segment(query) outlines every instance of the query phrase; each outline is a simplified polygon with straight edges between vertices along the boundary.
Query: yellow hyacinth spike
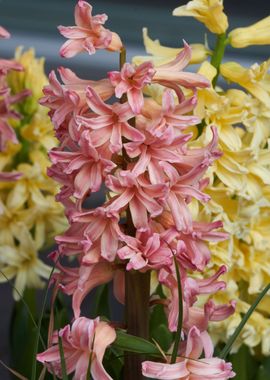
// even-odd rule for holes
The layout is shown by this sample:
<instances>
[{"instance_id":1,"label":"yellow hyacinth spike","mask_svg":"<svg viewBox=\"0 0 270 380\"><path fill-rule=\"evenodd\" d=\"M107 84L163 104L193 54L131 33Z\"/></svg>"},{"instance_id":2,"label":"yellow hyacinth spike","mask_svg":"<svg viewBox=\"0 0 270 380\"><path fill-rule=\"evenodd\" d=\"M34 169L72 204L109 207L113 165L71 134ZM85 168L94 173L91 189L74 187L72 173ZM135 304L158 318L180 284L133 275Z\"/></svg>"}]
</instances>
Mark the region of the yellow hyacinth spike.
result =
<instances>
[{"instance_id":1,"label":"yellow hyacinth spike","mask_svg":"<svg viewBox=\"0 0 270 380\"><path fill-rule=\"evenodd\" d=\"M223 0L193 0L184 5L176 8L173 12L173 16L189 16L193 17L204 24L211 32L217 34L221 34L225 33L228 27L228 20L226 15L223 11Z\"/></svg>"},{"instance_id":2,"label":"yellow hyacinth spike","mask_svg":"<svg viewBox=\"0 0 270 380\"><path fill-rule=\"evenodd\" d=\"M229 33L229 41L231 45L235 48L243 48L252 45L265 45L270 44L270 16L269 16L247 27L239 28L235 29Z\"/></svg>"}]
</instances>

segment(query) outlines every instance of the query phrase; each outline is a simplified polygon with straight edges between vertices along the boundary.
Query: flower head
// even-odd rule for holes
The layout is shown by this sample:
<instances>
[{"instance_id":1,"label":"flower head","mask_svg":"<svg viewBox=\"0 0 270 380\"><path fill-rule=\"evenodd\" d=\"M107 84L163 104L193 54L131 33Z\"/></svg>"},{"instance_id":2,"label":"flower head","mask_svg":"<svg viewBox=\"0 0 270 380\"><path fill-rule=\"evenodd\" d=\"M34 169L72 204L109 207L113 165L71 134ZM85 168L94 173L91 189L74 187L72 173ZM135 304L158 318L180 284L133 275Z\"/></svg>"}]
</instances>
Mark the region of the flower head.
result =
<instances>
[{"instance_id":1,"label":"flower head","mask_svg":"<svg viewBox=\"0 0 270 380\"><path fill-rule=\"evenodd\" d=\"M108 73L110 80L112 84L115 88L115 93L118 98L121 98L122 95L126 93L130 105L132 110L136 114L138 114L143 106L144 102L143 94L142 90L145 85L150 83L154 75L155 71L152 62L146 62L136 67L134 65L127 63L124 64L121 72L113 71Z\"/></svg>"},{"instance_id":2,"label":"flower head","mask_svg":"<svg viewBox=\"0 0 270 380\"><path fill-rule=\"evenodd\" d=\"M103 27L108 17L104 14L99 14L92 17L92 6L85 1L79 0L75 8L75 20L76 26L67 27L59 26L58 28L61 34L69 40L61 46L60 55L67 58L70 58L83 51L87 51L89 54L93 54L99 49L105 49L113 51L117 51L121 49L122 43L118 35Z\"/></svg>"},{"instance_id":3,"label":"flower head","mask_svg":"<svg viewBox=\"0 0 270 380\"><path fill-rule=\"evenodd\" d=\"M62 339L62 341L64 356L67 366L67 373L69 374L75 372L73 379L78 380L86 379L89 362L91 359L91 374L94 380L112 380L112 379L105 370L102 364L103 357L106 349L116 338L115 330L105 322L103 322L98 318L92 320L84 317L80 317L75 320L70 328L69 324L59 331L59 333L55 332L52 346L44 352L37 355L37 359L41 362L45 364L50 372L54 371L57 376L62 377L61 363L58 334Z\"/></svg>"}]
</instances>

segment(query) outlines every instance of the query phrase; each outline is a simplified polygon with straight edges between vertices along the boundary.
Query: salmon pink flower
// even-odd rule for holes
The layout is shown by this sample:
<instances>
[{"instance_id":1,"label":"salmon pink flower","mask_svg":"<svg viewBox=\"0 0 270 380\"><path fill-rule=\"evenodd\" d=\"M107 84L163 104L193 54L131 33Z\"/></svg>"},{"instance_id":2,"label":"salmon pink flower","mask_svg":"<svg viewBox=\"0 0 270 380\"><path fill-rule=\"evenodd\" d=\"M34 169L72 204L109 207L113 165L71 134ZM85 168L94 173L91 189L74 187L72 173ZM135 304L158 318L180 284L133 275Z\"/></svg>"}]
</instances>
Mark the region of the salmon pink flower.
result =
<instances>
[{"instance_id":1,"label":"salmon pink flower","mask_svg":"<svg viewBox=\"0 0 270 380\"><path fill-rule=\"evenodd\" d=\"M152 62L145 62L138 66L127 63L123 65L121 72L113 71L108 73L109 78L112 84L115 88L115 93L116 97L121 98L123 94L127 93L127 98L130 106L135 115L141 112L144 103L143 90L142 92L144 86L151 83L151 81L155 72Z\"/></svg>"},{"instance_id":2,"label":"salmon pink flower","mask_svg":"<svg viewBox=\"0 0 270 380\"><path fill-rule=\"evenodd\" d=\"M144 139L144 135L138 130L130 125L128 122L134 115L128 103L123 104L115 103L112 105L105 104L95 90L89 86L87 89L87 102L91 110L95 113L89 117L78 116L77 119L78 123L91 130L90 136L92 141L95 146L99 146L109 141L109 147L112 153L115 153L120 151L122 147L122 136L131 141L142 142Z\"/></svg>"},{"instance_id":3,"label":"salmon pink flower","mask_svg":"<svg viewBox=\"0 0 270 380\"><path fill-rule=\"evenodd\" d=\"M113 93L113 88L108 79L103 79L98 81L86 80L79 78L69 69L61 67L57 70L63 83L62 85L57 78L56 74L53 70L49 75L49 84L43 88L44 97L40 101L41 104L51 109L50 113L54 125L57 130L65 120L69 121L73 114L78 114L80 109L86 105L86 87L90 85L92 87L98 92L102 99L108 99Z\"/></svg>"},{"instance_id":4,"label":"salmon pink flower","mask_svg":"<svg viewBox=\"0 0 270 380\"><path fill-rule=\"evenodd\" d=\"M60 50L61 56L68 58L70 58L83 51L87 51L89 54L93 54L99 49L105 49L113 51L118 51L122 48L122 43L119 36L115 33L109 30L104 28L104 24L108 19L107 15L103 14L92 16L92 6L85 1L79 0L75 8L75 20L76 26L72 26L68 27L60 26L58 28L61 34L68 39L62 46Z\"/></svg>"},{"instance_id":5,"label":"salmon pink flower","mask_svg":"<svg viewBox=\"0 0 270 380\"><path fill-rule=\"evenodd\" d=\"M119 226L119 217L118 213L111 211L109 206L107 207L99 207L94 210L79 213L75 213L72 217L72 221L79 222L84 226L84 237L89 241L95 242L100 240L100 249L101 257L109 261L114 261L118 247L119 243L119 239L123 236L123 234Z\"/></svg>"},{"instance_id":6,"label":"salmon pink flower","mask_svg":"<svg viewBox=\"0 0 270 380\"><path fill-rule=\"evenodd\" d=\"M113 380L105 370L102 364L103 357L106 349L116 338L115 330L107 323L102 321L98 318L92 320L84 317L76 318L71 327L68 325L63 328L58 332L56 331L53 338L53 345L44 352L37 355L37 359L41 362L45 364L49 372L53 371L55 375L62 378L61 360L59 346L59 340L58 335L61 337L66 365L67 374L75 372L73 379L78 380L86 379L89 362L90 359L91 373L94 380Z\"/></svg>"},{"instance_id":7,"label":"salmon pink flower","mask_svg":"<svg viewBox=\"0 0 270 380\"><path fill-rule=\"evenodd\" d=\"M162 213L163 207L160 202L166 196L167 190L167 186L164 184L159 184L153 185L149 183L149 181L142 176L136 177L133 173L128 170L124 171L120 171L116 176L108 175L106 179L106 185L109 189L118 194L112 201L109 207L110 210L117 212L129 206L134 226L139 231L146 231L149 229L148 214L153 218Z\"/></svg>"},{"instance_id":8,"label":"salmon pink flower","mask_svg":"<svg viewBox=\"0 0 270 380\"><path fill-rule=\"evenodd\" d=\"M183 69L187 66L191 59L191 49L189 45L184 41L184 47L182 51L177 55L175 59L168 63L155 67L156 71L153 78L153 82L157 82L166 86L170 88L175 88L175 85L179 85L188 88L197 88L195 87L204 88L210 86L210 82L203 76L199 74L187 72L184 72Z\"/></svg>"},{"instance_id":9,"label":"salmon pink flower","mask_svg":"<svg viewBox=\"0 0 270 380\"><path fill-rule=\"evenodd\" d=\"M194 325L190 330L187 338L186 347L183 353L183 358L178 358L178 361L174 364L170 364L147 361L142 363L142 372L145 377L147 377L164 380L212 380L226 380L236 376L232 369L231 363L227 363L221 359L212 357L213 353L213 346L211 340L206 332L200 332ZM205 359L199 359L203 350L205 354Z\"/></svg>"},{"instance_id":10,"label":"salmon pink flower","mask_svg":"<svg viewBox=\"0 0 270 380\"><path fill-rule=\"evenodd\" d=\"M129 270L133 269L138 270L145 268L146 269L159 269L165 266L170 267L172 264L172 252L170 248L163 241L161 236L157 233L150 234L148 231L143 233L137 233L136 238L128 237L126 240L127 245L119 249L117 253L119 257L123 260L130 259L125 269ZM125 238L122 239L125 241Z\"/></svg>"},{"instance_id":11,"label":"salmon pink flower","mask_svg":"<svg viewBox=\"0 0 270 380\"><path fill-rule=\"evenodd\" d=\"M77 146L72 152L68 151L62 151L57 149L51 150L50 155L51 160L56 165L59 161L62 165L62 169L66 175L75 173L74 182L74 196L80 199L85 197L90 192L97 192L100 188L102 183L102 179L116 166L113 162L102 157L92 144L89 136L85 130L82 134Z\"/></svg>"}]
</instances>

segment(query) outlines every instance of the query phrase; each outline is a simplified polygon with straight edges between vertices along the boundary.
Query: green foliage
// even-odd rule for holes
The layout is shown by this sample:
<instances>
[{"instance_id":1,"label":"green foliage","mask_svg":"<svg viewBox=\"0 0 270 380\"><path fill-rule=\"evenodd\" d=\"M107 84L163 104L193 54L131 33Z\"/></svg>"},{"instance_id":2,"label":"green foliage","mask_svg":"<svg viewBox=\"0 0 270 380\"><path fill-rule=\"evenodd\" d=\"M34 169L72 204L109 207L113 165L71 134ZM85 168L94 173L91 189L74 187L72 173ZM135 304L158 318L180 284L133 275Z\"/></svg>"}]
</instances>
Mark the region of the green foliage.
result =
<instances>
[{"instance_id":1,"label":"green foliage","mask_svg":"<svg viewBox=\"0 0 270 380\"><path fill-rule=\"evenodd\" d=\"M108 319L110 319L110 315L109 296L109 285L107 284L103 284L105 285L100 285L96 290L94 304L94 313L93 317L99 316L103 316L107 318Z\"/></svg>"},{"instance_id":2,"label":"green foliage","mask_svg":"<svg viewBox=\"0 0 270 380\"><path fill-rule=\"evenodd\" d=\"M228 359L232 363L234 372L236 372L236 376L235 379L238 380L255 380L255 376L257 372L259 363L256 360L251 354L248 347L243 345L236 354L231 354Z\"/></svg>"},{"instance_id":3,"label":"green foliage","mask_svg":"<svg viewBox=\"0 0 270 380\"><path fill-rule=\"evenodd\" d=\"M32 360L34 353L34 343L36 339L37 331L32 319L35 315L35 291L27 289L24 296L24 301L21 300L15 303L12 317L10 334L11 342L11 355L12 359L11 366L13 368L18 372L28 378L30 378L32 370ZM25 308L25 301L30 309Z\"/></svg>"},{"instance_id":4,"label":"green foliage","mask_svg":"<svg viewBox=\"0 0 270 380\"><path fill-rule=\"evenodd\" d=\"M162 356L157 346L150 342L142 338L125 333L123 330L117 330L117 337L112 346L119 350L143 354L146 354L150 356L155 356L162 357Z\"/></svg>"},{"instance_id":5,"label":"green foliage","mask_svg":"<svg viewBox=\"0 0 270 380\"><path fill-rule=\"evenodd\" d=\"M172 343L173 339L173 335L169 330L167 324L167 318L164 310L164 306L159 304L154 306L150 316L150 337L156 341L165 352L168 350Z\"/></svg>"}]
</instances>

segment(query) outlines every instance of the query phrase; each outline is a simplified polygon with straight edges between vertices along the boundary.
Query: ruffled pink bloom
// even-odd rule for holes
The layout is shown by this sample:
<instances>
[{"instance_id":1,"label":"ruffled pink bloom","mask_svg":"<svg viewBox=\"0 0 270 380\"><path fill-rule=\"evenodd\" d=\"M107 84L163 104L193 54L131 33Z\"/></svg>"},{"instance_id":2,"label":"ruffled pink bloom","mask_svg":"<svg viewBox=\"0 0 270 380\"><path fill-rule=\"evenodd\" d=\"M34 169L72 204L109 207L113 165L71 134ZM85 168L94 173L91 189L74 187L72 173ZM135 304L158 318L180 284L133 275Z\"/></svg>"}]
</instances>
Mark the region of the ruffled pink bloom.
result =
<instances>
[{"instance_id":1,"label":"ruffled pink bloom","mask_svg":"<svg viewBox=\"0 0 270 380\"><path fill-rule=\"evenodd\" d=\"M221 266L219 270L212 276L208 278L204 279L194 279L188 276L180 266L182 290L183 294L184 318L184 323L188 322L189 314L189 309L197 300L197 295L213 294L218 291L226 288L226 283L223 281L217 281L218 277L226 272L226 266ZM176 331L179 312L178 306L179 302L178 286L175 272L175 268L171 267L171 273L167 270L161 269L159 273L159 282L166 286L170 290L171 294L167 301L168 305L168 324L170 331Z\"/></svg>"},{"instance_id":2,"label":"ruffled pink bloom","mask_svg":"<svg viewBox=\"0 0 270 380\"><path fill-rule=\"evenodd\" d=\"M131 141L142 142L144 139L144 135L135 128L131 126L128 122L134 115L128 103L123 104L115 103L112 105L105 104L93 88L89 86L87 89L87 102L90 108L95 113L89 117L77 117L78 123L91 130L90 136L94 146L100 146L109 141L109 147L112 153L116 153L120 151L122 147L122 141L123 137Z\"/></svg>"},{"instance_id":3,"label":"ruffled pink bloom","mask_svg":"<svg viewBox=\"0 0 270 380\"><path fill-rule=\"evenodd\" d=\"M138 66L127 63L124 64L122 69L120 72L114 71L108 73L109 78L112 84L115 88L115 93L116 97L121 98L123 94L127 94L127 99L130 106L134 114L139 114L144 104L143 89L144 86L151 83L151 81L155 72L152 62L145 62Z\"/></svg>"},{"instance_id":4,"label":"ruffled pink bloom","mask_svg":"<svg viewBox=\"0 0 270 380\"><path fill-rule=\"evenodd\" d=\"M142 110L142 115L146 118L141 120L143 124L145 124L147 129L157 136L161 136L166 130L167 126L172 126L175 131L178 132L192 125L196 125L200 122L199 118L193 115L185 115L192 111L196 105L197 101L197 96L195 95L190 98L181 100L178 104L175 101L174 94L172 90L166 89L163 94L162 99L162 105L160 105L150 98L147 98L145 102L145 106Z\"/></svg>"},{"instance_id":5,"label":"ruffled pink bloom","mask_svg":"<svg viewBox=\"0 0 270 380\"><path fill-rule=\"evenodd\" d=\"M229 304L216 305L212 299L208 300L203 309L198 307L193 306L189 308L187 313L183 322L184 329L189 331L192 326L196 326L200 331L205 331L208 327L209 321L221 321L226 319L230 316L235 312L236 305L236 301L232 300Z\"/></svg>"},{"instance_id":6,"label":"ruffled pink bloom","mask_svg":"<svg viewBox=\"0 0 270 380\"><path fill-rule=\"evenodd\" d=\"M85 227L84 228L84 238L87 238L87 241L99 242L100 250L101 257L109 261L114 261L116 256L117 251L119 244L119 240L124 236L119 226L119 217L118 213L112 212L108 206L108 208L100 207L93 210L87 212L77 213L72 216L73 221L82 223Z\"/></svg>"},{"instance_id":7,"label":"ruffled pink bloom","mask_svg":"<svg viewBox=\"0 0 270 380\"><path fill-rule=\"evenodd\" d=\"M136 177L133 173L128 170L124 171L120 171L116 176L109 175L106 179L106 186L111 190L119 195L112 199L109 209L115 212L123 210L129 206L133 223L136 229L141 232L149 229L148 214L153 218L162 213L163 209L161 202L166 197L167 187L165 184L161 184L153 185L143 176Z\"/></svg>"},{"instance_id":8,"label":"ruffled pink bloom","mask_svg":"<svg viewBox=\"0 0 270 380\"><path fill-rule=\"evenodd\" d=\"M176 135L173 126L169 125L162 133L156 133L156 129L144 130L143 132L145 136L145 140L141 143L133 142L126 143L124 144L127 154L132 158L138 157L138 159L132 170L134 174L138 175L143 173L147 170L148 171L150 180L153 184L166 182L168 180L161 165L162 162L181 165L183 158L187 151L186 144L192 136L191 134L184 134Z\"/></svg>"},{"instance_id":9,"label":"ruffled pink bloom","mask_svg":"<svg viewBox=\"0 0 270 380\"><path fill-rule=\"evenodd\" d=\"M176 93L178 93L177 85L179 85L188 88L197 88L195 87L204 88L210 86L210 82L203 76L195 73L183 72L183 70L188 64L191 58L191 49L189 45L184 41L184 47L182 51L178 54L174 60L166 64L156 67L156 71L153 78L153 82L157 82L164 85L175 89Z\"/></svg>"},{"instance_id":10,"label":"ruffled pink bloom","mask_svg":"<svg viewBox=\"0 0 270 380\"><path fill-rule=\"evenodd\" d=\"M231 363L227 363L221 359L212 357L213 353L213 346L211 340L206 332L200 332L194 325L190 330L187 339L186 348L183 352L184 358L179 358L175 364L171 364L146 361L142 363L142 372L144 376L157 379L168 380L212 380L226 380L235 376L235 374L232 370ZM204 350L205 355L205 359L198 359Z\"/></svg>"},{"instance_id":11,"label":"ruffled pink bloom","mask_svg":"<svg viewBox=\"0 0 270 380\"><path fill-rule=\"evenodd\" d=\"M214 229L219 228L223 226L222 222L217 221L212 223L192 222L191 226L191 230L188 232L182 231L181 230L177 236L182 245L181 244L181 249L177 250L177 258L185 268L193 270L203 271L206 265L208 264L211 257L211 252L207 243L205 243L211 241L216 242L225 240L228 238L228 234L218 231L213 231Z\"/></svg>"},{"instance_id":12,"label":"ruffled pink bloom","mask_svg":"<svg viewBox=\"0 0 270 380\"><path fill-rule=\"evenodd\" d=\"M103 27L108 18L107 15L103 14L92 16L92 6L85 1L79 0L75 8L75 14L74 12L76 26L68 26L70 27L59 26L58 28L61 34L68 39L62 46L60 50L61 56L68 58L72 57L81 52L86 51L90 54L94 54L96 50L103 49L114 51L118 51L122 48L122 43L119 36L115 33Z\"/></svg>"},{"instance_id":13,"label":"ruffled pink bloom","mask_svg":"<svg viewBox=\"0 0 270 380\"><path fill-rule=\"evenodd\" d=\"M113 93L113 88L108 79L104 79L97 81L85 80L78 77L69 69L61 67L58 69L63 85L59 82L54 71L49 74L49 84L43 88L44 97L40 101L41 104L51 109L50 114L56 130L66 120L70 122L71 116L78 114L82 108L86 106L86 90L87 86L93 87L101 97L103 99L108 99Z\"/></svg>"},{"instance_id":14,"label":"ruffled pink bloom","mask_svg":"<svg viewBox=\"0 0 270 380\"><path fill-rule=\"evenodd\" d=\"M9 119L15 119L17 120L21 118L20 114L12 109L12 105L18 103L31 94L31 90L24 90L19 93L15 95L10 95L10 90L7 86L0 89L0 98L2 95L2 99L0 101L0 151L4 150L8 141L14 142L14 144L18 143L17 135L14 128L9 125ZM0 72L1 70L1 60L0 62Z\"/></svg>"},{"instance_id":15,"label":"ruffled pink bloom","mask_svg":"<svg viewBox=\"0 0 270 380\"><path fill-rule=\"evenodd\" d=\"M17 62L12 60L0 59L0 77L3 76L4 76L11 70L19 71L23 71L23 69L22 65Z\"/></svg>"},{"instance_id":16,"label":"ruffled pink bloom","mask_svg":"<svg viewBox=\"0 0 270 380\"><path fill-rule=\"evenodd\" d=\"M136 238L128 237L122 239L128 244L119 249L117 253L119 257L123 260L129 259L129 261L126 267L127 270L136 269L134 270L149 269L159 269L163 267L170 267L172 264L172 252L170 248L163 242L162 237L157 233L152 234L148 232L142 233L137 233Z\"/></svg>"},{"instance_id":17,"label":"ruffled pink bloom","mask_svg":"<svg viewBox=\"0 0 270 380\"><path fill-rule=\"evenodd\" d=\"M10 38L10 34L6 29L1 26L0 27L0 38L6 38L4 39L9 38Z\"/></svg>"},{"instance_id":18,"label":"ruffled pink bloom","mask_svg":"<svg viewBox=\"0 0 270 380\"><path fill-rule=\"evenodd\" d=\"M62 378L61 361L60 355L58 334L62 338L62 342L67 372L69 374L75 372L73 379L78 380L86 379L89 362L90 359L91 373L94 380L113 380L105 370L102 364L103 357L106 349L116 338L115 330L105 322L103 322L98 318L92 320L84 317L80 317L75 320L70 328L69 324L59 331L54 333L53 344L49 349L37 355L37 360L45 364L49 372L54 372L55 375Z\"/></svg>"},{"instance_id":19,"label":"ruffled pink bloom","mask_svg":"<svg viewBox=\"0 0 270 380\"><path fill-rule=\"evenodd\" d=\"M113 170L116 166L113 162L104 158L99 153L92 144L92 142L86 130L82 134L77 146L74 147L73 151L62 151L56 148L52 150L49 155L53 164L61 163L63 172L68 175L71 174L75 174L74 179L74 197L81 199L85 197L90 192L96 192L100 189L102 182L106 175Z\"/></svg>"}]
</instances>

